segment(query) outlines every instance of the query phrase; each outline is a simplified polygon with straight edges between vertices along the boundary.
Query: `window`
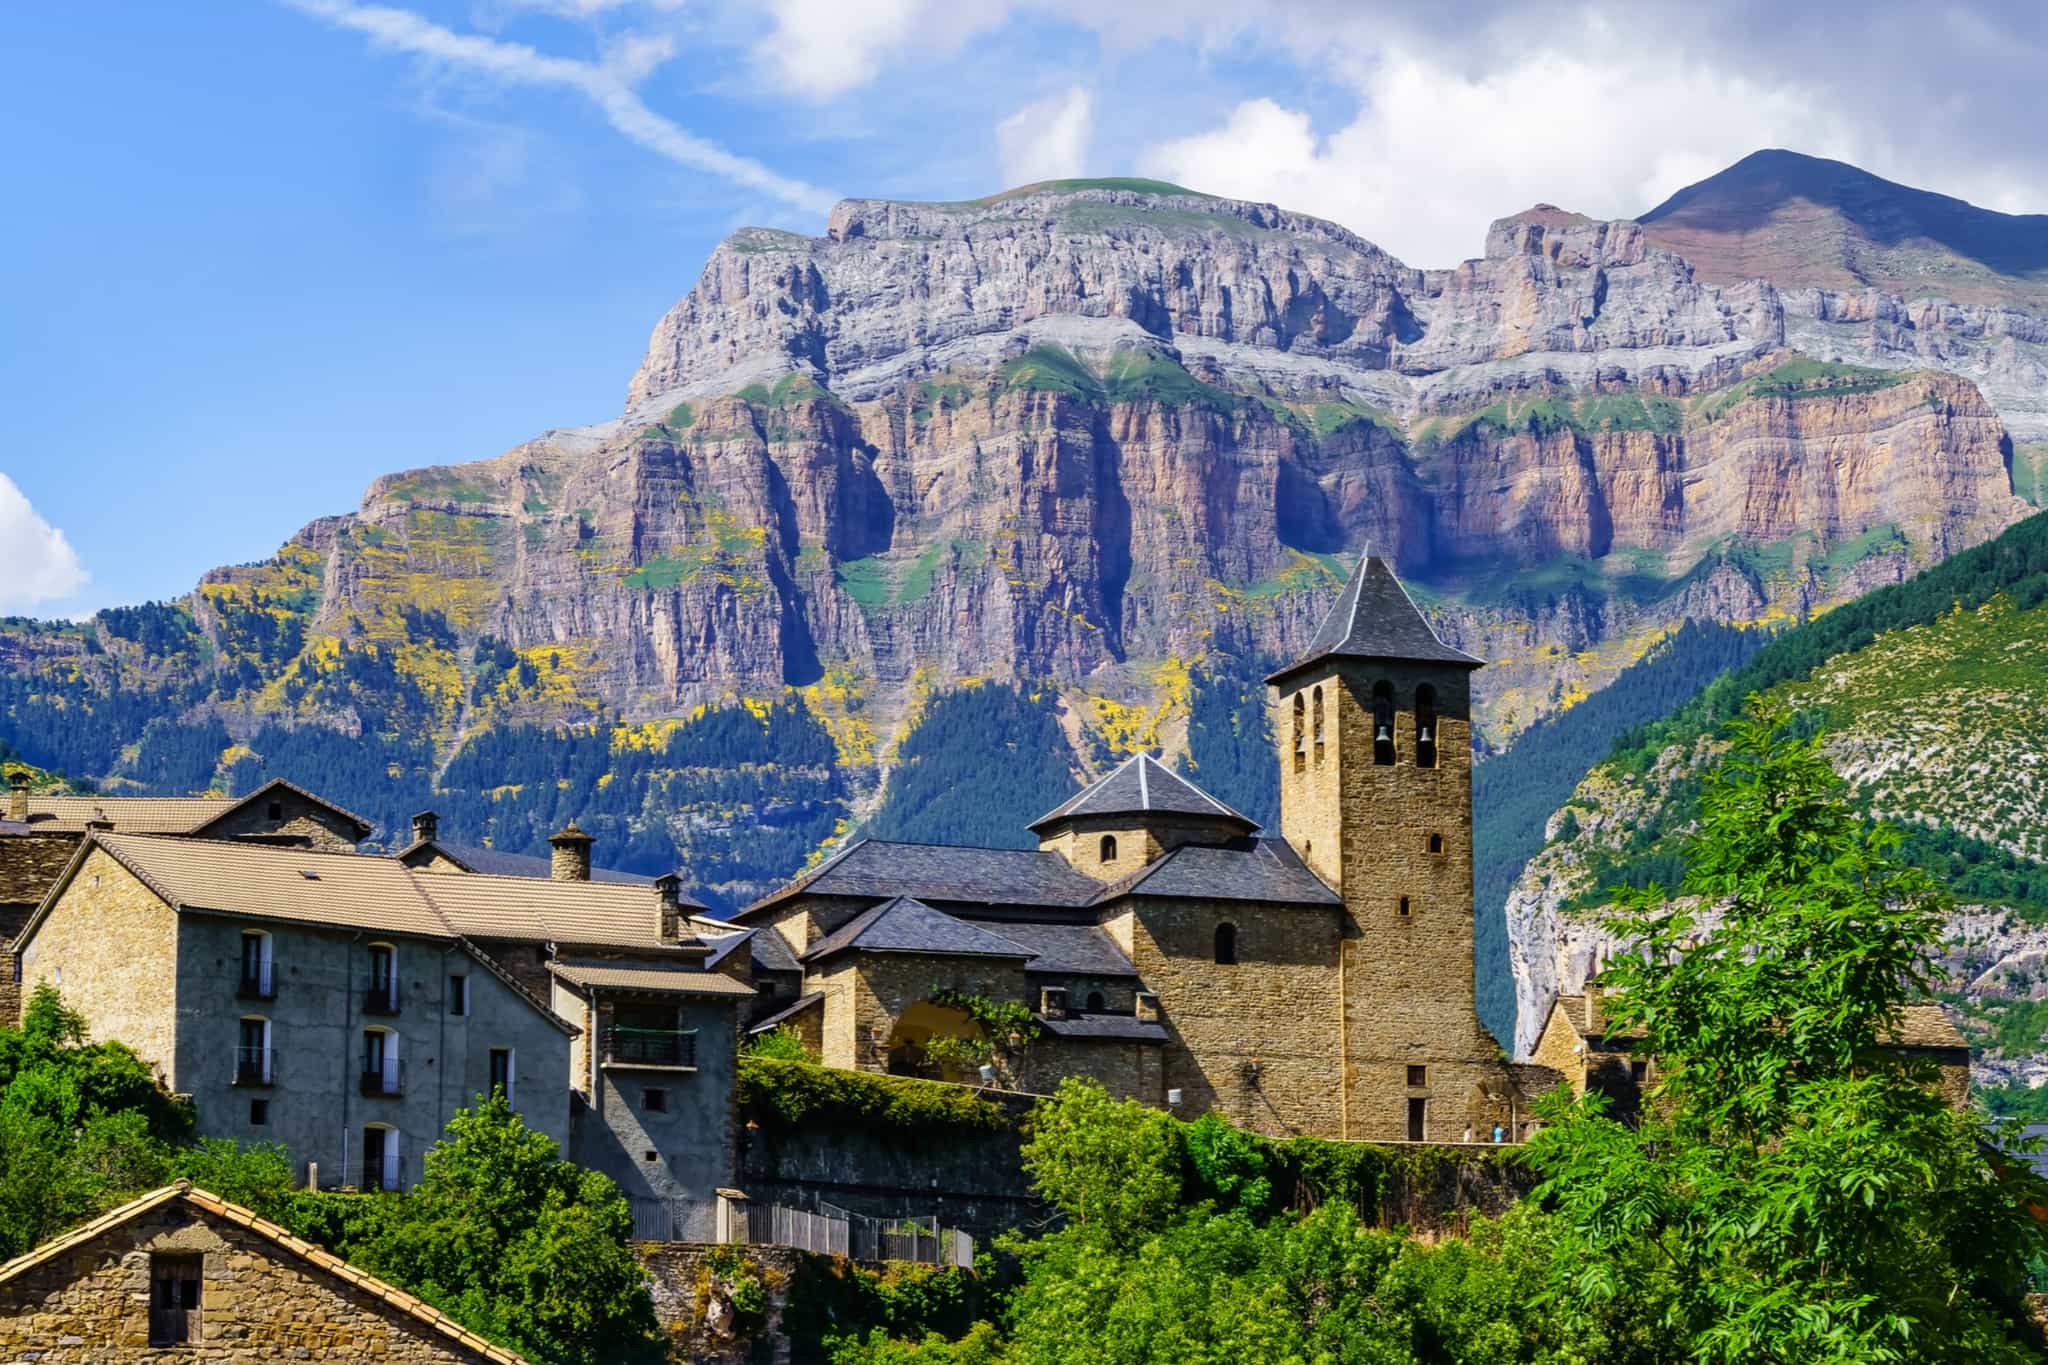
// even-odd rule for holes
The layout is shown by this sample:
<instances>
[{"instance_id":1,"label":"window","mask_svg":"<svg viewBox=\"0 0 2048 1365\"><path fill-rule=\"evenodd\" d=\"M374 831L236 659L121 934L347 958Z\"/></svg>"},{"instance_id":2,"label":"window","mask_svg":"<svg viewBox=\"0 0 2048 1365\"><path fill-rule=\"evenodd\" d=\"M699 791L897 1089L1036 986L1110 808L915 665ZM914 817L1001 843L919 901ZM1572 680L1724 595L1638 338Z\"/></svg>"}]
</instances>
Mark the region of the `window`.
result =
<instances>
[{"instance_id":1,"label":"window","mask_svg":"<svg viewBox=\"0 0 2048 1365\"><path fill-rule=\"evenodd\" d=\"M268 803L267 810L267 818L274 823L283 820L283 802L274 800Z\"/></svg>"},{"instance_id":2,"label":"window","mask_svg":"<svg viewBox=\"0 0 2048 1365\"><path fill-rule=\"evenodd\" d=\"M1425 1141L1427 1100L1420 1097L1410 1097L1407 1102L1407 1140L1415 1142Z\"/></svg>"},{"instance_id":3,"label":"window","mask_svg":"<svg viewBox=\"0 0 2048 1365\"><path fill-rule=\"evenodd\" d=\"M1102 1012L1105 1008L1105 999L1103 993L1099 991L1092 991L1087 998L1086 1010L1090 1012Z\"/></svg>"},{"instance_id":4,"label":"window","mask_svg":"<svg viewBox=\"0 0 2048 1365\"><path fill-rule=\"evenodd\" d=\"M1324 699L1322 686L1318 685L1313 689L1312 712L1312 725L1315 763L1321 764L1324 758L1325 749Z\"/></svg>"},{"instance_id":5,"label":"window","mask_svg":"<svg viewBox=\"0 0 2048 1365\"><path fill-rule=\"evenodd\" d=\"M666 1088L648 1087L643 1090L643 1109L648 1112L663 1113L668 1112L668 1092Z\"/></svg>"},{"instance_id":6,"label":"window","mask_svg":"<svg viewBox=\"0 0 2048 1365\"><path fill-rule=\"evenodd\" d=\"M514 1094L515 1077L514 1070L514 1057L512 1049L491 1049L489 1056L489 1083L493 1093L503 1091L508 1105L515 1105Z\"/></svg>"},{"instance_id":7,"label":"window","mask_svg":"<svg viewBox=\"0 0 2048 1365\"><path fill-rule=\"evenodd\" d=\"M1293 699L1292 711L1293 717L1292 734L1294 759L1297 772L1304 766L1307 749L1305 721L1305 700L1301 693L1296 693Z\"/></svg>"},{"instance_id":8,"label":"window","mask_svg":"<svg viewBox=\"0 0 2048 1365\"><path fill-rule=\"evenodd\" d=\"M364 1129L361 1188L372 1190L397 1190L401 1184L400 1136L397 1130L383 1126L374 1126Z\"/></svg>"},{"instance_id":9,"label":"window","mask_svg":"<svg viewBox=\"0 0 2048 1365\"><path fill-rule=\"evenodd\" d=\"M1639 1086L1647 1080L1647 1062L1637 1058L1629 1063L1630 1080Z\"/></svg>"},{"instance_id":10,"label":"window","mask_svg":"<svg viewBox=\"0 0 2048 1365\"><path fill-rule=\"evenodd\" d=\"M249 1120L250 1126L266 1126L268 1117L268 1100L262 1099L255 1099L250 1101Z\"/></svg>"},{"instance_id":11,"label":"window","mask_svg":"<svg viewBox=\"0 0 2048 1365\"><path fill-rule=\"evenodd\" d=\"M238 1086L270 1085L272 1079L273 1054L270 1045L270 1021L261 1017L244 1017L239 1022L238 1043L234 1059L233 1083Z\"/></svg>"},{"instance_id":12,"label":"window","mask_svg":"<svg viewBox=\"0 0 2048 1365\"><path fill-rule=\"evenodd\" d=\"M370 1029L364 1035L362 1094L393 1096L402 1093L402 1073L399 1056L399 1034L383 1029Z\"/></svg>"},{"instance_id":13,"label":"window","mask_svg":"<svg viewBox=\"0 0 2048 1365\"><path fill-rule=\"evenodd\" d=\"M1430 684L1421 684L1416 690L1415 706L1417 731L1416 736L1416 762L1418 767L1431 768L1437 767L1437 734L1436 691Z\"/></svg>"},{"instance_id":14,"label":"window","mask_svg":"<svg viewBox=\"0 0 2048 1365\"><path fill-rule=\"evenodd\" d=\"M1217 926L1214 936L1214 960L1217 964L1228 965L1237 963L1237 933L1234 925L1226 922Z\"/></svg>"},{"instance_id":15,"label":"window","mask_svg":"<svg viewBox=\"0 0 2048 1365\"><path fill-rule=\"evenodd\" d=\"M150 1345L168 1345L195 1342L200 1339L198 1315L202 1305L202 1259L199 1255L151 1253Z\"/></svg>"},{"instance_id":16,"label":"window","mask_svg":"<svg viewBox=\"0 0 2048 1365\"><path fill-rule=\"evenodd\" d=\"M1422 1064L1410 1064L1406 1066L1407 1080L1407 1085L1411 1087L1427 1087L1427 1066Z\"/></svg>"},{"instance_id":17,"label":"window","mask_svg":"<svg viewBox=\"0 0 2048 1365\"><path fill-rule=\"evenodd\" d=\"M451 974L449 978L449 1013L454 1016L467 1016L469 1012L469 985L467 976L463 974Z\"/></svg>"},{"instance_id":18,"label":"window","mask_svg":"<svg viewBox=\"0 0 2048 1365\"><path fill-rule=\"evenodd\" d=\"M1444 848L1443 839L1441 833L1430 833L1427 837L1426 846L1429 853L1433 855L1441 854Z\"/></svg>"},{"instance_id":19,"label":"window","mask_svg":"<svg viewBox=\"0 0 2048 1365\"><path fill-rule=\"evenodd\" d=\"M243 998L269 1000L274 995L272 969L272 940L270 934L260 931L244 931L241 940L241 959L238 995Z\"/></svg>"},{"instance_id":20,"label":"window","mask_svg":"<svg viewBox=\"0 0 2048 1365\"><path fill-rule=\"evenodd\" d=\"M659 1159L656 1150L643 1150L643 1160L646 1162L655 1162Z\"/></svg>"},{"instance_id":21,"label":"window","mask_svg":"<svg viewBox=\"0 0 2048 1365\"><path fill-rule=\"evenodd\" d=\"M376 1014L392 1014L397 1012L397 977L395 947L389 944L370 944L368 950L369 957L365 1004L366 1012Z\"/></svg>"},{"instance_id":22,"label":"window","mask_svg":"<svg viewBox=\"0 0 2048 1365\"><path fill-rule=\"evenodd\" d=\"M1389 766L1395 763L1395 747L1393 730L1394 716L1393 686L1384 680L1375 684L1372 690L1374 764L1380 766Z\"/></svg>"},{"instance_id":23,"label":"window","mask_svg":"<svg viewBox=\"0 0 2048 1365\"><path fill-rule=\"evenodd\" d=\"M1410 898L1406 896L1400 896L1397 903L1397 913L1399 917L1406 918L1411 916L1411 907Z\"/></svg>"},{"instance_id":24,"label":"window","mask_svg":"<svg viewBox=\"0 0 2048 1365\"><path fill-rule=\"evenodd\" d=\"M1117 857L1117 841L1114 835L1105 834L1101 837L1099 847L1099 858L1102 863L1106 864L1114 862Z\"/></svg>"}]
</instances>

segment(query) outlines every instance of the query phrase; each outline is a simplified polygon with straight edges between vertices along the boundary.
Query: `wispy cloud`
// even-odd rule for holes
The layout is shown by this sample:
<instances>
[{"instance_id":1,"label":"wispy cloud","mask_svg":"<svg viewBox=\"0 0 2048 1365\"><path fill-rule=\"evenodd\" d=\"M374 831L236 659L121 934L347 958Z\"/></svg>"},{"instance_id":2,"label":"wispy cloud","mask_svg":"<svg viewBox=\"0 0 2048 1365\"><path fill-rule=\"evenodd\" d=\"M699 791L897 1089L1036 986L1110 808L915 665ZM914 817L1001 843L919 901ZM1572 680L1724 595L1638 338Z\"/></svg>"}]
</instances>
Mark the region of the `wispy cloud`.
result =
<instances>
[{"instance_id":1,"label":"wispy cloud","mask_svg":"<svg viewBox=\"0 0 2048 1365\"><path fill-rule=\"evenodd\" d=\"M995 130L1004 184L1015 185L1081 175L1086 171L1092 133L1093 97L1089 89L1077 85L1027 105L1000 122Z\"/></svg>"},{"instance_id":2,"label":"wispy cloud","mask_svg":"<svg viewBox=\"0 0 2048 1365\"><path fill-rule=\"evenodd\" d=\"M757 161L736 154L694 134L649 107L635 87L674 52L668 38L635 36L614 44L600 63L548 55L529 45L451 30L406 9L341 0L284 0L290 7L366 37L373 45L478 73L503 84L571 90L593 102L616 131L656 154L679 165L718 176L799 209L824 213L838 196L829 191L780 174Z\"/></svg>"}]
</instances>

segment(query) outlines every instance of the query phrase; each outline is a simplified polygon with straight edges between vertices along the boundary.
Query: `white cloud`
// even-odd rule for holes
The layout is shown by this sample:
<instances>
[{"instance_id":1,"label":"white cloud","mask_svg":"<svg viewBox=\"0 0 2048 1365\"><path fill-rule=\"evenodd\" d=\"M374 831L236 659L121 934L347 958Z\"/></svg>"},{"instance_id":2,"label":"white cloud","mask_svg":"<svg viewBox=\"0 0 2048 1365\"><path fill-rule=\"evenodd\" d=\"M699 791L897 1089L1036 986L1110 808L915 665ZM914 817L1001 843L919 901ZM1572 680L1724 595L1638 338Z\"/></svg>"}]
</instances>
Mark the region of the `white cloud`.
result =
<instances>
[{"instance_id":1,"label":"white cloud","mask_svg":"<svg viewBox=\"0 0 2048 1365\"><path fill-rule=\"evenodd\" d=\"M772 81L788 92L814 99L826 99L871 83L889 60L908 52L941 53L952 51L967 39L1002 24L1010 7L1002 0L962 0L942 4L935 0L764 0L773 28L757 45L754 53Z\"/></svg>"},{"instance_id":2,"label":"white cloud","mask_svg":"<svg viewBox=\"0 0 2048 1365\"><path fill-rule=\"evenodd\" d=\"M647 106L634 87L673 54L673 43L665 37L630 36L611 46L602 64L550 56L527 44L457 33L406 10L345 0L285 0L291 7L368 37L372 44L481 74L504 84L558 88L579 92L598 106L614 129L649 150L680 165L713 174L801 209L824 212L837 195L786 176L698 137Z\"/></svg>"},{"instance_id":3,"label":"white cloud","mask_svg":"<svg viewBox=\"0 0 2048 1365\"><path fill-rule=\"evenodd\" d=\"M1266 98L1245 101L1217 128L1150 146L1139 156L1139 171L1216 193L1271 201L1343 222L1415 266L1442 266L1479 253L1485 223L1543 200L1598 217L1634 217L1685 184L1717 171L1759 147L1779 145L1796 128L1801 151L1854 159L1856 138L1796 90L1759 88L1738 73L1675 63L1668 53L1631 51L1627 43L1591 41L1582 29L1570 52L1536 48L1512 63L1473 73L1432 57L1394 51L1361 75L1361 109L1349 124L1320 137L1308 115Z\"/></svg>"},{"instance_id":4,"label":"white cloud","mask_svg":"<svg viewBox=\"0 0 2048 1365\"><path fill-rule=\"evenodd\" d=\"M62 531L50 525L35 512L27 497L7 475L0 473L0 612L24 612L44 603L72 595L88 583L89 577Z\"/></svg>"},{"instance_id":5,"label":"white cloud","mask_svg":"<svg viewBox=\"0 0 2048 1365\"><path fill-rule=\"evenodd\" d=\"M1092 133L1093 98L1090 90L1077 86L1024 106L997 125L996 136L1004 186L1009 187L1046 180L1075 177L1085 173Z\"/></svg>"}]
</instances>

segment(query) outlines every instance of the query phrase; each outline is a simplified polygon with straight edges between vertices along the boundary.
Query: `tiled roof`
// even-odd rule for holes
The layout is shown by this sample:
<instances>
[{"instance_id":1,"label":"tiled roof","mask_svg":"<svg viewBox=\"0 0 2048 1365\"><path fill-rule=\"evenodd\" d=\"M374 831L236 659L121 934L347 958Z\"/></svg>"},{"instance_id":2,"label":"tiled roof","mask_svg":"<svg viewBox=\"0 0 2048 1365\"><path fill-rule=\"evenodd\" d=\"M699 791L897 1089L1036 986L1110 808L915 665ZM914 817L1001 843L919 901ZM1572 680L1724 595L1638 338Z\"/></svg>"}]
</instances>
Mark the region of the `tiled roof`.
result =
<instances>
[{"instance_id":1,"label":"tiled roof","mask_svg":"<svg viewBox=\"0 0 2048 1365\"><path fill-rule=\"evenodd\" d=\"M429 842L416 842L392 856L407 860L429 849L451 859L471 873L515 877L546 879L552 877L552 861L550 857L508 852L491 848L437 839ZM650 876L593 866L591 870L591 881L619 884L650 885L655 879Z\"/></svg>"},{"instance_id":2,"label":"tiled roof","mask_svg":"<svg viewBox=\"0 0 2048 1365\"><path fill-rule=\"evenodd\" d=\"M379 1279L244 1208L181 1181L124 1204L0 1266L0 1285L64 1253L87 1245L116 1228L176 1200L198 1212L245 1229L287 1253L412 1319L434 1334L476 1354L493 1365L527 1365L523 1357L490 1342L418 1298Z\"/></svg>"},{"instance_id":3,"label":"tiled roof","mask_svg":"<svg viewBox=\"0 0 2048 1365\"><path fill-rule=\"evenodd\" d=\"M799 997L784 1008L750 1025L747 1030L750 1036L770 1031L807 1010L820 1004L824 998L823 992L810 992Z\"/></svg>"},{"instance_id":4,"label":"tiled roof","mask_svg":"<svg viewBox=\"0 0 2048 1365\"><path fill-rule=\"evenodd\" d=\"M1369 658L1433 662L1476 667L1484 662L1442 642L1422 615L1386 561L1368 550L1359 562L1300 659L1270 676L1268 682L1281 679L1308 665L1329 657Z\"/></svg>"},{"instance_id":5,"label":"tiled roof","mask_svg":"<svg viewBox=\"0 0 2048 1365\"><path fill-rule=\"evenodd\" d=\"M1086 923L978 919L966 921L1030 950L1033 955L1026 965L1027 972L1052 974L1117 977L1136 977L1133 965L1106 931L1094 924Z\"/></svg>"},{"instance_id":6,"label":"tiled roof","mask_svg":"<svg viewBox=\"0 0 2048 1365\"><path fill-rule=\"evenodd\" d=\"M550 972L574 985L590 988L741 998L750 998L755 993L752 987L719 973L686 969L664 970L652 967L591 966L556 962L549 965Z\"/></svg>"},{"instance_id":7,"label":"tiled roof","mask_svg":"<svg viewBox=\"0 0 2048 1365\"><path fill-rule=\"evenodd\" d=\"M1897 1046L1929 1048L1968 1049L1968 1044L1940 1005L1931 1002L1904 1006L1898 1028L1885 1040Z\"/></svg>"},{"instance_id":8,"label":"tiled roof","mask_svg":"<svg viewBox=\"0 0 2048 1365\"><path fill-rule=\"evenodd\" d=\"M751 941L751 951L756 971L798 973L802 969L793 949L779 931L770 926L764 926Z\"/></svg>"},{"instance_id":9,"label":"tiled roof","mask_svg":"<svg viewBox=\"0 0 2048 1365\"><path fill-rule=\"evenodd\" d=\"M195 834L225 816L278 790L289 791L342 817L367 836L372 824L312 792L282 779L273 779L244 797L149 797L32 795L28 796L30 832L83 833L88 823L105 819L117 833L166 834Z\"/></svg>"},{"instance_id":10,"label":"tiled roof","mask_svg":"<svg viewBox=\"0 0 2048 1365\"><path fill-rule=\"evenodd\" d=\"M706 916L691 915L688 924L695 931L697 938L711 951L703 964L708 968L714 966L739 947L748 944L761 932L753 928L738 926Z\"/></svg>"},{"instance_id":11,"label":"tiled roof","mask_svg":"<svg viewBox=\"0 0 2048 1365\"><path fill-rule=\"evenodd\" d=\"M1038 1023L1048 1032L1062 1038L1155 1042L1165 1042L1168 1038L1167 1030L1159 1022L1118 1015L1079 1015L1063 1019L1039 1018Z\"/></svg>"},{"instance_id":12,"label":"tiled roof","mask_svg":"<svg viewBox=\"0 0 2048 1365\"><path fill-rule=\"evenodd\" d=\"M862 913L804 953L803 961L816 962L852 948L868 951L1027 959L1034 956L1030 948L932 908L909 896L899 896Z\"/></svg>"},{"instance_id":13,"label":"tiled roof","mask_svg":"<svg viewBox=\"0 0 2048 1365\"><path fill-rule=\"evenodd\" d=\"M1290 844L1278 838L1260 838L1223 846L1183 844L1132 876L1103 890L1103 902L1129 895L1193 899L1246 900L1293 904L1340 905L1343 900L1302 863Z\"/></svg>"},{"instance_id":14,"label":"tiled roof","mask_svg":"<svg viewBox=\"0 0 2048 1365\"><path fill-rule=\"evenodd\" d=\"M1034 831L1074 818L1131 815L1162 814L1204 817L1234 825L1248 833L1258 828L1256 823L1209 795L1191 781L1163 765L1147 753L1138 753L1029 826Z\"/></svg>"},{"instance_id":15,"label":"tiled roof","mask_svg":"<svg viewBox=\"0 0 2048 1365\"><path fill-rule=\"evenodd\" d=\"M676 951L676 945L661 940L658 895L650 886L589 882L559 882L546 879L475 874L460 875L416 873L413 879L455 929L477 939L502 938L604 947ZM684 896L684 912L700 911L704 907ZM704 945L695 942L690 950L702 954Z\"/></svg>"},{"instance_id":16,"label":"tiled roof","mask_svg":"<svg viewBox=\"0 0 2048 1365\"><path fill-rule=\"evenodd\" d=\"M924 901L1081 908L1095 900L1101 884L1074 870L1062 855L1049 851L983 848L861 840L791 883L741 911L737 917L743 919L798 894L846 897L875 900L907 895Z\"/></svg>"}]
</instances>

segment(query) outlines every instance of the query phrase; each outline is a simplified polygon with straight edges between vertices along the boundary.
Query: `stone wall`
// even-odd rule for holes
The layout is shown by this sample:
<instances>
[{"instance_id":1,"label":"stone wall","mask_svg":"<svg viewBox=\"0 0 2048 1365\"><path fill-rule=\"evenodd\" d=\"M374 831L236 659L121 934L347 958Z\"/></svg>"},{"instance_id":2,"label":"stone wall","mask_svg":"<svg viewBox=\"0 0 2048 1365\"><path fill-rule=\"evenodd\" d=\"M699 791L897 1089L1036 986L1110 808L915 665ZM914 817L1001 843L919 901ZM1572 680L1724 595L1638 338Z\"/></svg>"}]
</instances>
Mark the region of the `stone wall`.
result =
<instances>
[{"instance_id":1,"label":"stone wall","mask_svg":"<svg viewBox=\"0 0 2048 1365\"><path fill-rule=\"evenodd\" d=\"M175 1200L130 1220L0 1285L0 1359L56 1365L107 1365L112 1362L203 1362L207 1365L264 1365L277 1361L384 1362L388 1365L481 1364L489 1358L445 1336L407 1312L240 1226L202 1214ZM203 1281L198 1343L160 1347L148 1345L151 1252L200 1256Z\"/></svg>"},{"instance_id":2,"label":"stone wall","mask_svg":"<svg viewBox=\"0 0 2048 1365\"><path fill-rule=\"evenodd\" d=\"M121 1040L172 1080L177 1027L175 967L179 926L177 913L103 848L95 848L87 857L22 953L21 999L45 981L59 989L67 1005L84 1016L95 1040Z\"/></svg>"},{"instance_id":3,"label":"stone wall","mask_svg":"<svg viewBox=\"0 0 2048 1365\"><path fill-rule=\"evenodd\" d=\"M782 1323L799 1262L811 1254L789 1248L755 1245L725 1247L682 1243L640 1243L634 1248L648 1271L657 1320L671 1341L671 1359L698 1365L790 1365L792 1351ZM753 1322L734 1303L734 1290L742 1278L759 1284L764 1306Z\"/></svg>"},{"instance_id":4,"label":"stone wall","mask_svg":"<svg viewBox=\"0 0 2048 1365\"><path fill-rule=\"evenodd\" d=\"M289 790L278 790L263 800L244 803L239 810L204 827L203 835L209 838L243 838L269 843L302 843L311 848L350 853L358 848L354 827L325 807Z\"/></svg>"}]
</instances>

